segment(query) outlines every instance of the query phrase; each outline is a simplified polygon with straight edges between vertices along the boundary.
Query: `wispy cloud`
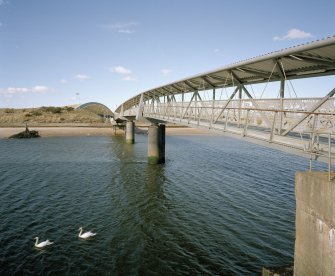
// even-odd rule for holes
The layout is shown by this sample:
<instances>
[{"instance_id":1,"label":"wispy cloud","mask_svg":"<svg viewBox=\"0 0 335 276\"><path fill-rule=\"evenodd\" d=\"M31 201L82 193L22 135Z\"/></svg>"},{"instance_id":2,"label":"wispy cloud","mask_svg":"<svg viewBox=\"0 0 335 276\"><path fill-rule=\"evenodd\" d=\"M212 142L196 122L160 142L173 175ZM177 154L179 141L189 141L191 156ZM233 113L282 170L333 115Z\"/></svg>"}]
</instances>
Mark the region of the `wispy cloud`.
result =
<instances>
[{"instance_id":1,"label":"wispy cloud","mask_svg":"<svg viewBox=\"0 0 335 276\"><path fill-rule=\"evenodd\" d=\"M65 84L69 82L65 79L62 79L58 81L63 84Z\"/></svg>"},{"instance_id":2,"label":"wispy cloud","mask_svg":"<svg viewBox=\"0 0 335 276\"><path fill-rule=\"evenodd\" d=\"M135 30L139 23L133 22L129 22L127 23L122 23L106 25L101 25L102 28L111 30L111 31L123 34L131 34L135 33Z\"/></svg>"},{"instance_id":3,"label":"wispy cloud","mask_svg":"<svg viewBox=\"0 0 335 276\"><path fill-rule=\"evenodd\" d=\"M118 33L129 34L135 33L133 32L135 31L128 29L122 29L118 30Z\"/></svg>"},{"instance_id":4,"label":"wispy cloud","mask_svg":"<svg viewBox=\"0 0 335 276\"><path fill-rule=\"evenodd\" d=\"M40 85L38 85L32 88L32 92L39 93L45 93L49 92L50 89L48 87Z\"/></svg>"},{"instance_id":5,"label":"wispy cloud","mask_svg":"<svg viewBox=\"0 0 335 276\"><path fill-rule=\"evenodd\" d=\"M7 0L0 0L0 6L7 4Z\"/></svg>"},{"instance_id":6,"label":"wispy cloud","mask_svg":"<svg viewBox=\"0 0 335 276\"><path fill-rule=\"evenodd\" d=\"M171 69L161 69L160 73L164 76L168 76L169 74L173 72Z\"/></svg>"},{"instance_id":7,"label":"wispy cloud","mask_svg":"<svg viewBox=\"0 0 335 276\"><path fill-rule=\"evenodd\" d=\"M81 80L86 80L91 78L87 75L85 74L84 74L78 74L74 76L75 78Z\"/></svg>"},{"instance_id":8,"label":"wispy cloud","mask_svg":"<svg viewBox=\"0 0 335 276\"><path fill-rule=\"evenodd\" d=\"M125 76L122 78L122 80L127 81L135 81L138 79L134 76L129 75Z\"/></svg>"},{"instance_id":9,"label":"wispy cloud","mask_svg":"<svg viewBox=\"0 0 335 276\"><path fill-rule=\"evenodd\" d=\"M110 67L109 70L114 73L125 75L128 75L132 73L131 70L128 69L122 66L117 66L113 67Z\"/></svg>"},{"instance_id":10,"label":"wispy cloud","mask_svg":"<svg viewBox=\"0 0 335 276\"><path fill-rule=\"evenodd\" d=\"M46 93L51 91L51 89L49 87L40 85L37 85L31 88L23 87L10 87L2 89L0 89L0 94L7 95L13 95L29 93Z\"/></svg>"},{"instance_id":11,"label":"wispy cloud","mask_svg":"<svg viewBox=\"0 0 335 276\"><path fill-rule=\"evenodd\" d=\"M0 94L21 94L26 93L30 91L29 88L23 87L7 87L9 88L5 88L0 90Z\"/></svg>"},{"instance_id":12,"label":"wispy cloud","mask_svg":"<svg viewBox=\"0 0 335 276\"><path fill-rule=\"evenodd\" d=\"M137 77L133 75L132 71L123 66L116 66L114 67L109 67L108 69L110 72L118 74L123 76L122 79L122 80L127 81L136 81L137 79Z\"/></svg>"},{"instance_id":13,"label":"wispy cloud","mask_svg":"<svg viewBox=\"0 0 335 276\"><path fill-rule=\"evenodd\" d=\"M299 39L303 39L313 37L312 34L296 28L293 28L288 31L286 35L282 36L277 36L273 37L273 41L291 40Z\"/></svg>"}]
</instances>

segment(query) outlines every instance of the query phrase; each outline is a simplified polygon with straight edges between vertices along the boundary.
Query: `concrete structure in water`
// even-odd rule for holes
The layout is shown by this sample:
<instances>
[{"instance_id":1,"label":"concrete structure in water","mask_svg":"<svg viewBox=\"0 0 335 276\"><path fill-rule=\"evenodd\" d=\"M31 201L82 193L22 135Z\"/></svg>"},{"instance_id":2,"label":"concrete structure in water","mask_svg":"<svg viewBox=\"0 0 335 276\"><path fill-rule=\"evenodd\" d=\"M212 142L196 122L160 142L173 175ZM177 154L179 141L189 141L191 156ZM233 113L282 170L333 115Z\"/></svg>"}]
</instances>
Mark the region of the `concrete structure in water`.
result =
<instances>
[{"instance_id":1,"label":"concrete structure in water","mask_svg":"<svg viewBox=\"0 0 335 276\"><path fill-rule=\"evenodd\" d=\"M316 275L331 276L335 275L335 180L329 182L328 173L324 172L296 172L296 179L295 187L296 199L296 233L294 263L294 275L298 276L303 275Z\"/></svg>"},{"instance_id":2,"label":"concrete structure in water","mask_svg":"<svg viewBox=\"0 0 335 276\"><path fill-rule=\"evenodd\" d=\"M165 163L165 127L164 123L159 125L153 125L149 127L148 132L148 163L151 164L160 164Z\"/></svg>"},{"instance_id":3,"label":"concrete structure in water","mask_svg":"<svg viewBox=\"0 0 335 276\"><path fill-rule=\"evenodd\" d=\"M135 140L135 123L132 121L128 121L126 124L126 143L130 144L134 144Z\"/></svg>"}]
</instances>

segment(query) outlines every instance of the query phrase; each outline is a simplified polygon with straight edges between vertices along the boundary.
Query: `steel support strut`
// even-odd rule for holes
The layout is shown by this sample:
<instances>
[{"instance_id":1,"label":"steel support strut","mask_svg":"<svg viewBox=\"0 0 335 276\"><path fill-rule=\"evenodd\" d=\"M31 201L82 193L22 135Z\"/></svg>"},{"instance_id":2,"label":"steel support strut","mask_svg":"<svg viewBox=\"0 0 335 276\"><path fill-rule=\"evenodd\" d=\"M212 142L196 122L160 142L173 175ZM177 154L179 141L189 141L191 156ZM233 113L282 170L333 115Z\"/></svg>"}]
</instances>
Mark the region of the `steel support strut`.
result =
<instances>
[{"instance_id":1,"label":"steel support strut","mask_svg":"<svg viewBox=\"0 0 335 276\"><path fill-rule=\"evenodd\" d=\"M330 98L335 94L335 88L323 98L311 108L308 112L312 113L320 107ZM286 135L295 128L307 118L307 117L311 114L307 113L300 119L295 123L287 130L281 135L285 136Z\"/></svg>"}]
</instances>

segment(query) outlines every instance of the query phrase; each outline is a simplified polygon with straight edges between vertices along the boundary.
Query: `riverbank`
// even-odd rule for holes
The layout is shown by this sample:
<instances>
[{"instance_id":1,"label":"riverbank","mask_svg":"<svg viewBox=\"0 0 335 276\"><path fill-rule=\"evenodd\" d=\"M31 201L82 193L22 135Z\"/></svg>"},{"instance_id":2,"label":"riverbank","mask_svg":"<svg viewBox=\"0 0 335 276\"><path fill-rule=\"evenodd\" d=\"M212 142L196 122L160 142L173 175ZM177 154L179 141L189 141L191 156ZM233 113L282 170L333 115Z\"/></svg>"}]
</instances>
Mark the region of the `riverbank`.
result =
<instances>
[{"instance_id":1,"label":"riverbank","mask_svg":"<svg viewBox=\"0 0 335 276\"><path fill-rule=\"evenodd\" d=\"M66 126L52 127L30 127L29 125L29 129L38 131L41 137L62 137L85 136L111 136L115 135L114 130L110 127L98 127L76 126L72 126L64 127ZM204 130L185 127L166 127L166 135L213 135L213 133L210 133ZM22 127L0 127L0 138L8 138L12 135L17 134L25 129ZM144 135L147 131L147 127L140 127L136 132L139 134L143 133ZM124 132L121 130L117 130L116 135L123 135Z\"/></svg>"},{"instance_id":2,"label":"riverbank","mask_svg":"<svg viewBox=\"0 0 335 276\"><path fill-rule=\"evenodd\" d=\"M68 137L75 136L110 136L114 134L113 130L111 128L93 127L30 127L30 129L38 131L41 137L63 137L70 136ZM24 129L23 128L13 127L9 127L3 128L3 126L0 130L0 138L9 138L10 136L20 132Z\"/></svg>"}]
</instances>

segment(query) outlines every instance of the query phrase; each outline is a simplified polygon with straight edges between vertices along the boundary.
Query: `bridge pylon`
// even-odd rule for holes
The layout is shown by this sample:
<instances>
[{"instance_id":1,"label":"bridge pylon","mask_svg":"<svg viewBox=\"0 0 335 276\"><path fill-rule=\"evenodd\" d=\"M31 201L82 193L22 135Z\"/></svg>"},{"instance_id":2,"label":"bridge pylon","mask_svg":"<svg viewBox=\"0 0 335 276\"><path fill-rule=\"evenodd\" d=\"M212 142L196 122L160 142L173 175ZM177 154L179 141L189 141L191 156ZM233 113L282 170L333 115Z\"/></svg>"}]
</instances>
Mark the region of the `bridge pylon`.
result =
<instances>
[{"instance_id":1,"label":"bridge pylon","mask_svg":"<svg viewBox=\"0 0 335 276\"><path fill-rule=\"evenodd\" d=\"M149 127L148 132L148 163L151 164L160 164L165 163L165 124L154 124Z\"/></svg>"},{"instance_id":2,"label":"bridge pylon","mask_svg":"<svg viewBox=\"0 0 335 276\"><path fill-rule=\"evenodd\" d=\"M126 143L130 144L134 144L135 140L135 123L132 121L127 121L126 124Z\"/></svg>"}]
</instances>

